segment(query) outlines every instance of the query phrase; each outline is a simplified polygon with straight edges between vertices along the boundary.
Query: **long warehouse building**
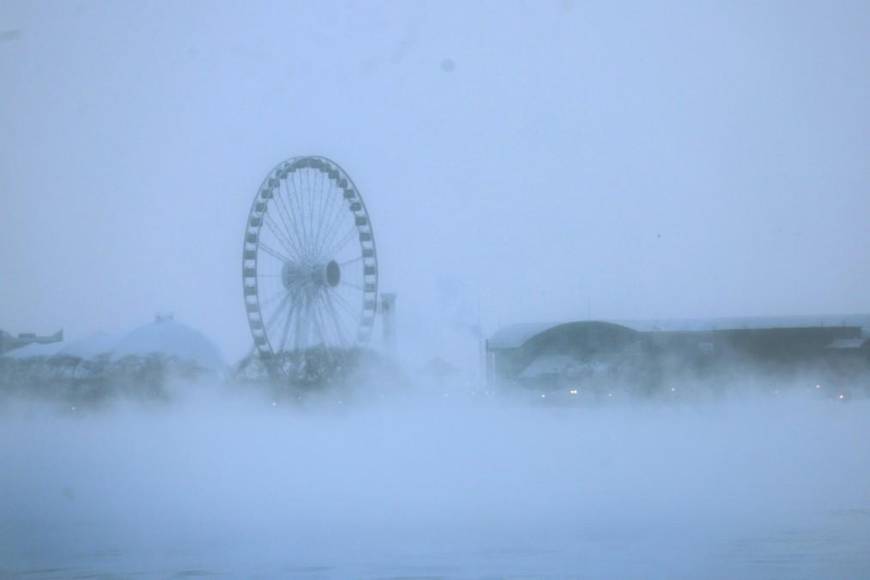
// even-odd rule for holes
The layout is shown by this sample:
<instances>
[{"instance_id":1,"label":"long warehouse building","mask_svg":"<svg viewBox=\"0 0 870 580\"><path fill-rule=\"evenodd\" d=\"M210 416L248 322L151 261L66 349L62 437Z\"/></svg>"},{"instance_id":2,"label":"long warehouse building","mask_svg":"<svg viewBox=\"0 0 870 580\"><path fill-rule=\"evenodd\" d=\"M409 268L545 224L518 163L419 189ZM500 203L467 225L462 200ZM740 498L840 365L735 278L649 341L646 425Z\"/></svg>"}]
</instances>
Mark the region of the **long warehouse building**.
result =
<instances>
[{"instance_id":1,"label":"long warehouse building","mask_svg":"<svg viewBox=\"0 0 870 580\"><path fill-rule=\"evenodd\" d=\"M495 333L486 343L487 374L490 384L521 386L545 390L590 387L612 388L616 385L635 391L653 392L678 380L771 378L800 380L807 383L817 380L856 381L870 376L870 315L843 316L649 321L583 321L543 324L518 324L506 327Z\"/></svg>"}]
</instances>

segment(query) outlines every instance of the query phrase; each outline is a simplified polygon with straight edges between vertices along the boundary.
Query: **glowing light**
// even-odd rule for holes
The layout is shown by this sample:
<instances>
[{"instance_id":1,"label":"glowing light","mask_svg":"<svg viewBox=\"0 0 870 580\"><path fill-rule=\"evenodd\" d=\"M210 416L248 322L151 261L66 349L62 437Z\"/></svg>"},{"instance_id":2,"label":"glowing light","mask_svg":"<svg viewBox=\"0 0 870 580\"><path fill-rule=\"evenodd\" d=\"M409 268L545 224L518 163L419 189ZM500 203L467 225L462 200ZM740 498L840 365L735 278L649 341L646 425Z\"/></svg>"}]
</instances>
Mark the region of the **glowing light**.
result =
<instances>
[{"instance_id":1,"label":"glowing light","mask_svg":"<svg viewBox=\"0 0 870 580\"><path fill-rule=\"evenodd\" d=\"M676 392L676 388L675 387L671 387L671 392Z\"/></svg>"},{"instance_id":2,"label":"glowing light","mask_svg":"<svg viewBox=\"0 0 870 580\"><path fill-rule=\"evenodd\" d=\"M821 389L821 385L819 384L818 384L814 387L817 389Z\"/></svg>"},{"instance_id":3,"label":"glowing light","mask_svg":"<svg viewBox=\"0 0 870 580\"><path fill-rule=\"evenodd\" d=\"M838 399L842 400L845 399L845 395L841 393L840 395L839 393Z\"/></svg>"},{"instance_id":4,"label":"glowing light","mask_svg":"<svg viewBox=\"0 0 870 580\"><path fill-rule=\"evenodd\" d=\"M541 397L543 399L547 398L546 397L546 394L543 394L542 392Z\"/></svg>"},{"instance_id":5,"label":"glowing light","mask_svg":"<svg viewBox=\"0 0 870 580\"><path fill-rule=\"evenodd\" d=\"M578 394L578 389L570 389L569 392L569 394L573 396Z\"/></svg>"}]
</instances>

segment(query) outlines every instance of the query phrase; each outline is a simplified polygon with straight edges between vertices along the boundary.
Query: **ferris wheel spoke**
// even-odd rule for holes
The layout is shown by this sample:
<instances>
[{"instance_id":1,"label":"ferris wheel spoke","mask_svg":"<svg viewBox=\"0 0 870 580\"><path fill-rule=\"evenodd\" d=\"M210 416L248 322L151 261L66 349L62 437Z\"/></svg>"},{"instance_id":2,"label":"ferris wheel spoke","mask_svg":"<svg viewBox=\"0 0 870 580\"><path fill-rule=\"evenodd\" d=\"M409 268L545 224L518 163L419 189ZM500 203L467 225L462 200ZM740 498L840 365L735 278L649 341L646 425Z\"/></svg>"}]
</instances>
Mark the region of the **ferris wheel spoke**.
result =
<instances>
[{"instance_id":1,"label":"ferris wheel spoke","mask_svg":"<svg viewBox=\"0 0 870 580\"><path fill-rule=\"evenodd\" d=\"M331 295L327 293L325 296L325 301L333 323L339 342L344 346L347 342L342 330L339 315L334 306Z\"/></svg>"},{"instance_id":2,"label":"ferris wheel spoke","mask_svg":"<svg viewBox=\"0 0 870 580\"><path fill-rule=\"evenodd\" d=\"M319 255L323 258L331 257L323 251L328 247L340 228L342 217L346 215L344 206L343 198L337 204L333 204L332 211L329 218L326 222L324 237L318 249ZM340 191L335 197L341 197Z\"/></svg>"},{"instance_id":3,"label":"ferris wheel spoke","mask_svg":"<svg viewBox=\"0 0 870 580\"><path fill-rule=\"evenodd\" d=\"M322 328L316 303L312 306L311 319L311 324L314 336L312 341L312 345L315 346L318 339L319 339L321 344L325 346L326 342L323 333L323 328Z\"/></svg>"},{"instance_id":4,"label":"ferris wheel spoke","mask_svg":"<svg viewBox=\"0 0 870 580\"><path fill-rule=\"evenodd\" d=\"M293 339L292 350L296 351L300 350L300 346L298 329L304 316L304 291L294 292L293 306L287 321L284 335L282 338L282 351L288 346L287 339Z\"/></svg>"},{"instance_id":5,"label":"ferris wheel spoke","mask_svg":"<svg viewBox=\"0 0 870 580\"><path fill-rule=\"evenodd\" d=\"M287 293L284 291L277 291L279 292L272 293L266 298L260 300L258 305L262 318L263 312L264 314L268 306L270 307L277 302L282 301L286 297Z\"/></svg>"},{"instance_id":6,"label":"ferris wheel spoke","mask_svg":"<svg viewBox=\"0 0 870 580\"><path fill-rule=\"evenodd\" d=\"M262 312L263 307L268 306L279 300L284 298L288 294L284 291L281 291L271 295L267 298L263 300L260 300L259 305Z\"/></svg>"},{"instance_id":7,"label":"ferris wheel spoke","mask_svg":"<svg viewBox=\"0 0 870 580\"><path fill-rule=\"evenodd\" d=\"M279 219L281 222L284 231L288 240L292 237L291 219L284 206L281 195L282 193L282 185L279 180L279 186L277 192L273 192L274 206ZM277 227L277 224L272 220L276 230L281 229ZM268 212L266 215L269 216Z\"/></svg>"},{"instance_id":8,"label":"ferris wheel spoke","mask_svg":"<svg viewBox=\"0 0 870 580\"><path fill-rule=\"evenodd\" d=\"M330 256L337 254L341 250L350 242L354 235L357 231L355 225L352 225L341 238L339 238L338 242L331 245L325 255Z\"/></svg>"},{"instance_id":9,"label":"ferris wheel spoke","mask_svg":"<svg viewBox=\"0 0 870 580\"><path fill-rule=\"evenodd\" d=\"M344 266L355 263L362 260L364 256L360 255L356 257L345 261L340 263L339 266Z\"/></svg>"},{"instance_id":10,"label":"ferris wheel spoke","mask_svg":"<svg viewBox=\"0 0 870 580\"><path fill-rule=\"evenodd\" d=\"M327 177L322 176L319 190L320 203L319 207L317 225L314 245L317 250L318 255L323 242L325 217L331 213L333 197L331 194L331 180ZM324 190L323 181L327 181L330 185Z\"/></svg>"},{"instance_id":11,"label":"ferris wheel spoke","mask_svg":"<svg viewBox=\"0 0 870 580\"><path fill-rule=\"evenodd\" d=\"M284 309L291 305L290 298L290 294L286 293L280 303L276 308L271 314L268 320L265 324L265 328L267 332L271 329ZM288 314L289 317L289 311Z\"/></svg>"},{"instance_id":12,"label":"ferris wheel spoke","mask_svg":"<svg viewBox=\"0 0 870 580\"><path fill-rule=\"evenodd\" d=\"M318 187L319 181L322 175L322 171L316 171L312 169L309 176L309 190L308 188L309 200L308 206L309 212L309 222L312 234L311 244L313 250L316 246L316 208L317 204L320 199L318 193Z\"/></svg>"},{"instance_id":13,"label":"ferris wheel spoke","mask_svg":"<svg viewBox=\"0 0 870 580\"><path fill-rule=\"evenodd\" d=\"M290 239L277 225L267 213L264 220L267 227L278 241L286 252L291 255L298 258L298 250Z\"/></svg>"},{"instance_id":14,"label":"ferris wheel spoke","mask_svg":"<svg viewBox=\"0 0 870 580\"><path fill-rule=\"evenodd\" d=\"M298 303L298 311L294 325L295 327L293 332L294 336L294 350L298 351L303 349L302 338L302 331L301 329L305 314L305 300L304 296L300 296Z\"/></svg>"},{"instance_id":15,"label":"ferris wheel spoke","mask_svg":"<svg viewBox=\"0 0 870 580\"><path fill-rule=\"evenodd\" d=\"M289 310L287 316L284 321L283 330L281 337L280 346L278 351L283 353L285 350L286 340L291 322L293 319L293 314L297 306L295 301L293 301Z\"/></svg>"},{"instance_id":16,"label":"ferris wheel spoke","mask_svg":"<svg viewBox=\"0 0 870 580\"><path fill-rule=\"evenodd\" d=\"M288 332L285 342L287 347L286 350L297 352L303 350L303 346L300 337L299 328L303 321L305 315L304 306L300 301L295 306L292 323L288 325Z\"/></svg>"},{"instance_id":17,"label":"ferris wheel spoke","mask_svg":"<svg viewBox=\"0 0 870 580\"><path fill-rule=\"evenodd\" d=\"M312 244L313 248L317 248L320 233L319 229L323 216L323 205L326 200L323 194L323 182L326 175L321 171L317 171L313 178L313 182L311 192L312 197L311 202L311 218L312 230L314 233Z\"/></svg>"},{"instance_id":18,"label":"ferris wheel spoke","mask_svg":"<svg viewBox=\"0 0 870 580\"><path fill-rule=\"evenodd\" d=\"M329 204L324 213L323 228L323 234L318 249L320 257L328 257L323 252L331 239L335 234L335 229L339 227L341 222L342 217L347 216L343 193L343 190L330 180L329 181L330 186L329 191Z\"/></svg>"},{"instance_id":19,"label":"ferris wheel spoke","mask_svg":"<svg viewBox=\"0 0 870 580\"><path fill-rule=\"evenodd\" d=\"M304 295L300 303L300 313L297 318L296 337L296 348L303 351L307 349L308 343L309 317L309 312L310 308L308 296Z\"/></svg>"},{"instance_id":20,"label":"ferris wheel spoke","mask_svg":"<svg viewBox=\"0 0 870 580\"><path fill-rule=\"evenodd\" d=\"M284 262L294 262L290 258L283 254L275 250L268 245L261 241L259 243L259 247L263 249L267 253L279 260L281 260Z\"/></svg>"},{"instance_id":21,"label":"ferris wheel spoke","mask_svg":"<svg viewBox=\"0 0 870 580\"><path fill-rule=\"evenodd\" d=\"M327 227L327 234L321 247L322 255L329 256L326 252L332 245L337 235L340 235L343 230L342 225L343 218L347 217L347 212L341 210L347 210L342 201L338 206L333 218L329 223Z\"/></svg>"},{"instance_id":22,"label":"ferris wheel spoke","mask_svg":"<svg viewBox=\"0 0 870 580\"><path fill-rule=\"evenodd\" d=\"M350 316L351 320L358 320L359 316L359 313L354 311L351 306L347 301L342 295L338 293L334 293L335 303L343 309Z\"/></svg>"},{"instance_id":23,"label":"ferris wheel spoke","mask_svg":"<svg viewBox=\"0 0 870 580\"><path fill-rule=\"evenodd\" d=\"M286 180L283 180L279 192L278 199L281 209L286 217L287 228L289 233L295 238L296 244L299 249L300 258L305 258L304 245L304 237L300 231L300 226L297 217L297 212L291 209L292 203L292 198L290 193L289 184ZM282 193L285 199L281 198Z\"/></svg>"},{"instance_id":24,"label":"ferris wheel spoke","mask_svg":"<svg viewBox=\"0 0 870 580\"><path fill-rule=\"evenodd\" d=\"M325 349L329 352L328 330L321 305L321 298L318 294L314 309L314 318L315 322L321 342Z\"/></svg>"},{"instance_id":25,"label":"ferris wheel spoke","mask_svg":"<svg viewBox=\"0 0 870 580\"><path fill-rule=\"evenodd\" d=\"M336 303L344 307L346 311L347 311L355 316L350 303L346 297L342 293L338 292L333 292L333 295L336 301Z\"/></svg>"},{"instance_id":26,"label":"ferris wheel spoke","mask_svg":"<svg viewBox=\"0 0 870 580\"><path fill-rule=\"evenodd\" d=\"M328 332L328 327L325 322L321 306L321 300L319 294L314 298L312 312L313 325L316 330L317 334L324 349L328 352L333 342L329 339Z\"/></svg>"},{"instance_id":27,"label":"ferris wheel spoke","mask_svg":"<svg viewBox=\"0 0 870 580\"><path fill-rule=\"evenodd\" d=\"M314 256L315 234L313 216L314 211L313 206L314 201L313 184L313 177L312 175L313 169L306 169L305 174L305 182L303 202L304 219L306 224L307 236L306 243L310 258Z\"/></svg>"},{"instance_id":28,"label":"ferris wheel spoke","mask_svg":"<svg viewBox=\"0 0 870 580\"><path fill-rule=\"evenodd\" d=\"M309 224L308 213L307 209L308 205L308 194L310 187L310 176L307 169L303 169L299 176L299 181L300 185L297 200L299 205L300 221L305 237L306 250L310 252L311 246L311 230Z\"/></svg>"},{"instance_id":29,"label":"ferris wheel spoke","mask_svg":"<svg viewBox=\"0 0 870 580\"><path fill-rule=\"evenodd\" d=\"M261 309L265 306L270 305L278 300L283 298L286 293L282 292L278 292L280 293L272 294L267 298L259 300L259 305Z\"/></svg>"},{"instance_id":30,"label":"ferris wheel spoke","mask_svg":"<svg viewBox=\"0 0 870 580\"><path fill-rule=\"evenodd\" d=\"M333 340L329 340L329 346L335 347L343 345L341 335L337 330L328 309L325 297L325 293L319 293L316 298L316 302L317 314L325 330L329 334L333 336Z\"/></svg>"},{"instance_id":31,"label":"ferris wheel spoke","mask_svg":"<svg viewBox=\"0 0 870 580\"><path fill-rule=\"evenodd\" d=\"M296 279L290 279L285 282L282 276L282 289L286 292L293 293L297 293L301 291L306 284L306 280Z\"/></svg>"},{"instance_id":32,"label":"ferris wheel spoke","mask_svg":"<svg viewBox=\"0 0 870 580\"><path fill-rule=\"evenodd\" d=\"M289 185L286 179L281 182L278 194L278 201L280 209L285 217L285 222L287 225L288 235L294 239L299 252L300 258L304 258L304 243L296 215L295 211L291 209L291 197Z\"/></svg>"},{"instance_id":33,"label":"ferris wheel spoke","mask_svg":"<svg viewBox=\"0 0 870 580\"><path fill-rule=\"evenodd\" d=\"M317 224L318 204L323 201L319 193L320 182L322 178L323 172L312 170L309 183L309 202L308 206L309 212L309 223L311 228L312 236L310 240L312 251L316 250L318 238Z\"/></svg>"},{"instance_id":34,"label":"ferris wheel spoke","mask_svg":"<svg viewBox=\"0 0 870 580\"><path fill-rule=\"evenodd\" d=\"M290 217L294 232L300 247L303 259L307 257L307 236L304 227L304 223L299 200L299 192L297 171L290 172L291 180L285 180L283 191L286 199L285 209Z\"/></svg>"}]
</instances>

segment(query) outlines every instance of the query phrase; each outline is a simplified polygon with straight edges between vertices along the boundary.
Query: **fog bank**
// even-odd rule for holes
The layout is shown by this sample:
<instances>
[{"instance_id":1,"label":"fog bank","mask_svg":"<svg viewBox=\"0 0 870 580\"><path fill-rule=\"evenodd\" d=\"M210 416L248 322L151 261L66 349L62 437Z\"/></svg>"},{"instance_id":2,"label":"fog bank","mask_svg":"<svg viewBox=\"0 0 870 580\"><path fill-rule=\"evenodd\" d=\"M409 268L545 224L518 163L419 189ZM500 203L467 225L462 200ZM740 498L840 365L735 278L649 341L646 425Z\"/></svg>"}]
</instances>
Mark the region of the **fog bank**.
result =
<instances>
[{"instance_id":1,"label":"fog bank","mask_svg":"<svg viewBox=\"0 0 870 580\"><path fill-rule=\"evenodd\" d=\"M171 405L117 405L103 410L58 410L21 402L8 403L0 413L0 574L37 573L36 577L105 574L158 576L216 574L237 577L486 577L490 575L641 578L740 577L860 577L870 566L870 427L866 419L870 401L748 396L715 402L673 403L628 403L572 408L523 405L503 400L476 401L422 397L358 406L324 405L304 408L201 387Z\"/></svg>"}]
</instances>

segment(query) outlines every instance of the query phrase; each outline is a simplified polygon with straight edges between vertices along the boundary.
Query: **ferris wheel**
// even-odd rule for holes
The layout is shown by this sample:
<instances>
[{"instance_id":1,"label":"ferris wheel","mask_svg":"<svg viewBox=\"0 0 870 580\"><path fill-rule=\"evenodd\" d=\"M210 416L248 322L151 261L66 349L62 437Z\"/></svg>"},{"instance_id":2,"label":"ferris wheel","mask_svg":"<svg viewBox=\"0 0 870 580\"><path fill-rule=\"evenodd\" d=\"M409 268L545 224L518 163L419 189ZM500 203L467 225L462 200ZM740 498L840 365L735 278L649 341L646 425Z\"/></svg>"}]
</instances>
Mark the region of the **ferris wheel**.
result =
<instances>
[{"instance_id":1,"label":"ferris wheel","mask_svg":"<svg viewBox=\"0 0 870 580\"><path fill-rule=\"evenodd\" d=\"M320 156L294 157L277 165L264 180L253 201L246 226L243 254L243 280L246 311L255 351L274 377L293 380L324 373L324 367L335 366L341 355L368 341L372 333L377 306L378 270L376 247L370 219L362 197L350 178L335 162Z\"/></svg>"}]
</instances>

